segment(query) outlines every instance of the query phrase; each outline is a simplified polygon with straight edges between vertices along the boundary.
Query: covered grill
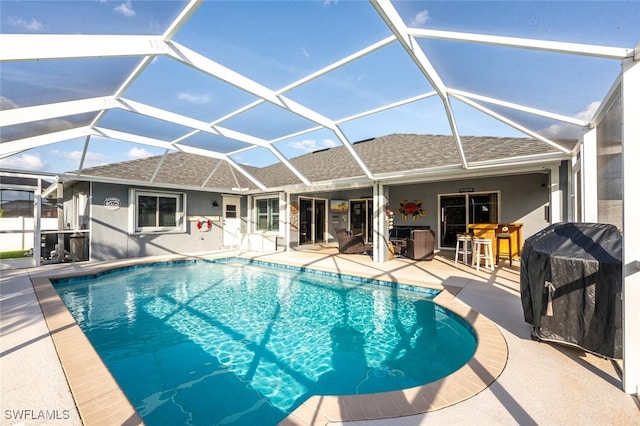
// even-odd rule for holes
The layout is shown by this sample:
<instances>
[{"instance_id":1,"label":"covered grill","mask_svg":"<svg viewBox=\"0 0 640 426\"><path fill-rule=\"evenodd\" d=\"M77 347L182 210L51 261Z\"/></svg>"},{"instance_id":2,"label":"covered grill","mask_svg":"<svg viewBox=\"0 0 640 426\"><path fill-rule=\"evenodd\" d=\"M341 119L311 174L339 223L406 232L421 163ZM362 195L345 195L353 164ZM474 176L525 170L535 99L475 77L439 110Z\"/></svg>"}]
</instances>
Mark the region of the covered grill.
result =
<instances>
[{"instance_id":1,"label":"covered grill","mask_svg":"<svg viewBox=\"0 0 640 426\"><path fill-rule=\"evenodd\" d=\"M520 276L521 298L525 321L532 325L532 338L575 345L593 353L612 358L622 358L622 236L615 226L604 224L582 223L559 223L550 226L525 240L521 260L521 272Z\"/></svg>"}]
</instances>

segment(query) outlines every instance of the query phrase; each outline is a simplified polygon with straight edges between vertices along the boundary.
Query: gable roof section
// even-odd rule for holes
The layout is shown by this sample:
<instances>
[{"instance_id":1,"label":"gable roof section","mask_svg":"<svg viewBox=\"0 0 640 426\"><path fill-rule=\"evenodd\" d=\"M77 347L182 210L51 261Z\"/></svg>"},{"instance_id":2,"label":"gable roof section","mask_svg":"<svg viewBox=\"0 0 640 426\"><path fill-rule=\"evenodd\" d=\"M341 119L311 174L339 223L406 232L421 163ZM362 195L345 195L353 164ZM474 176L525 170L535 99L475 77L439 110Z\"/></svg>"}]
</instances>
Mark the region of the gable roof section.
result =
<instances>
[{"instance_id":1,"label":"gable roof section","mask_svg":"<svg viewBox=\"0 0 640 426\"><path fill-rule=\"evenodd\" d=\"M118 179L129 181L142 182L151 182L155 171L160 163L162 156L155 156L146 158L110 164L88 168L82 170L82 175L87 176ZM68 174L74 174L77 172L68 172Z\"/></svg>"},{"instance_id":2,"label":"gable roof section","mask_svg":"<svg viewBox=\"0 0 640 426\"><path fill-rule=\"evenodd\" d=\"M166 155L84 169L81 176L90 177L117 178L129 182L222 191L259 190L257 186L225 161L188 153L171 153ZM461 168L454 141L450 136L438 135L394 134L353 144L353 148L375 175L447 168ZM470 165L492 163L511 164L526 164L532 157L541 156L549 161L569 158L566 154L536 140L524 138L463 137L462 141ZM347 179L369 180L344 146L340 146L306 154L292 159L290 163L312 182L317 183ZM261 168L242 166L244 170L271 190L302 183L282 162ZM575 139L554 141L570 151L576 144Z\"/></svg>"},{"instance_id":3,"label":"gable roof section","mask_svg":"<svg viewBox=\"0 0 640 426\"><path fill-rule=\"evenodd\" d=\"M93 180L100 180L144 185L149 184L155 186L178 187L224 191L230 191L240 188L257 189L259 188L240 173L234 170L226 161L199 155L179 152L175 152L161 156L157 156L117 163L110 164L84 169L81 175L77 175L75 171L68 174Z\"/></svg>"}]
</instances>

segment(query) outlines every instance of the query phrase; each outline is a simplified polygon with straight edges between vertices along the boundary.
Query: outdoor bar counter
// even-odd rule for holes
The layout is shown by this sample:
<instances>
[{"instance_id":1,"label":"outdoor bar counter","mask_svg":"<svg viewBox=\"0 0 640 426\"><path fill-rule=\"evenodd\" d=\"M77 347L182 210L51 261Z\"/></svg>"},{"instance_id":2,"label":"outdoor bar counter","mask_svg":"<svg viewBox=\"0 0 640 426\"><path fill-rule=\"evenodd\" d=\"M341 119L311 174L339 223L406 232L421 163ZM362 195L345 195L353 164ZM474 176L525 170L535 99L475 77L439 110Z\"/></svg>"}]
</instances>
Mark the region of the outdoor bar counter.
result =
<instances>
[{"instance_id":1,"label":"outdoor bar counter","mask_svg":"<svg viewBox=\"0 0 640 426\"><path fill-rule=\"evenodd\" d=\"M503 232L498 229L498 224L486 224L478 223L476 224L469 224L469 228L475 237L482 238L490 238L492 241L493 256L495 257L498 252L496 234ZM508 223L506 225L508 226L511 239L511 249L510 258L520 258L520 254L523 242L522 239L522 223ZM508 249L506 240L501 242L502 253L506 253Z\"/></svg>"}]
</instances>

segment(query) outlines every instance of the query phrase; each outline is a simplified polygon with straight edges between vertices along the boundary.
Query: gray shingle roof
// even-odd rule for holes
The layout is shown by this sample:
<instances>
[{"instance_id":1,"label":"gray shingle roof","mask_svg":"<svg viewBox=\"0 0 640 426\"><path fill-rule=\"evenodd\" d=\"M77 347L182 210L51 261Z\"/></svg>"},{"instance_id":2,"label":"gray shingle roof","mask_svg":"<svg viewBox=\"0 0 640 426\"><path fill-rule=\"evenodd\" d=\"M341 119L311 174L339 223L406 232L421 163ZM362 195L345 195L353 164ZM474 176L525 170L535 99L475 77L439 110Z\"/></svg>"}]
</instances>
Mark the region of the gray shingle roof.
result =
<instances>
[{"instance_id":1,"label":"gray shingle roof","mask_svg":"<svg viewBox=\"0 0 640 426\"><path fill-rule=\"evenodd\" d=\"M394 173L425 169L459 165L461 161L452 136L439 135L392 134L354 144L354 149L373 174ZM469 163L543 154L558 153L556 149L540 141L524 138L474 137L462 137L462 143L466 158ZM364 173L343 145L331 149L307 154L291 159L290 162L311 181L325 181L348 177L364 176ZM256 176L268 186L291 185L300 182L281 162L256 171ZM576 145L576 140L553 141L568 149L572 149Z\"/></svg>"},{"instance_id":2,"label":"gray shingle roof","mask_svg":"<svg viewBox=\"0 0 640 426\"><path fill-rule=\"evenodd\" d=\"M151 180L161 160L162 164L155 176L155 183L214 189L243 187L257 190L256 185L224 161L186 153L172 153L164 157L160 156L90 168L83 170L84 175L126 179L130 181L147 182ZM442 135L393 134L353 144L354 150L373 174L396 173L459 165L460 160L453 137ZM558 153L556 149L540 141L524 138L490 137L468 137L462 137L463 149L468 163L496 160L505 160L535 155ZM327 181L343 178L364 176L364 172L343 145L311 153L290 159L291 164L312 182ZM243 166L246 171L269 188L301 184L300 180L281 162L262 168ZM575 146L576 140L555 140L560 145L570 150Z\"/></svg>"},{"instance_id":3,"label":"gray shingle roof","mask_svg":"<svg viewBox=\"0 0 640 426\"><path fill-rule=\"evenodd\" d=\"M87 168L82 171L83 175L130 180L131 181L149 181L153 176L153 174L163 156L152 157L104 165ZM76 173L74 171L70 173Z\"/></svg>"}]
</instances>

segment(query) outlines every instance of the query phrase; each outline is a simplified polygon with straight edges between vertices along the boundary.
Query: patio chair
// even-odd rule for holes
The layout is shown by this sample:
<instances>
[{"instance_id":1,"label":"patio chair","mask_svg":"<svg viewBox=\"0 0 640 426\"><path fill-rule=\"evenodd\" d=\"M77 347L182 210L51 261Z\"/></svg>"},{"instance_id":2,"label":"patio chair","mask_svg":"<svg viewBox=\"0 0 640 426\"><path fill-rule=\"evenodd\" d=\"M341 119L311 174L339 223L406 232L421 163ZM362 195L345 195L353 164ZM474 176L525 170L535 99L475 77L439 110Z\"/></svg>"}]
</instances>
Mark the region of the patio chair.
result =
<instances>
[{"instance_id":1,"label":"patio chair","mask_svg":"<svg viewBox=\"0 0 640 426\"><path fill-rule=\"evenodd\" d=\"M335 228L336 237L338 241L338 245L339 253L346 254L361 254L365 252L365 244L362 235L350 235L350 233L347 229L343 228Z\"/></svg>"},{"instance_id":2,"label":"patio chair","mask_svg":"<svg viewBox=\"0 0 640 426\"><path fill-rule=\"evenodd\" d=\"M414 260L431 260L434 258L435 244L435 233L432 229L426 230L416 230L418 229L412 231L410 238L407 241L406 256Z\"/></svg>"}]
</instances>

